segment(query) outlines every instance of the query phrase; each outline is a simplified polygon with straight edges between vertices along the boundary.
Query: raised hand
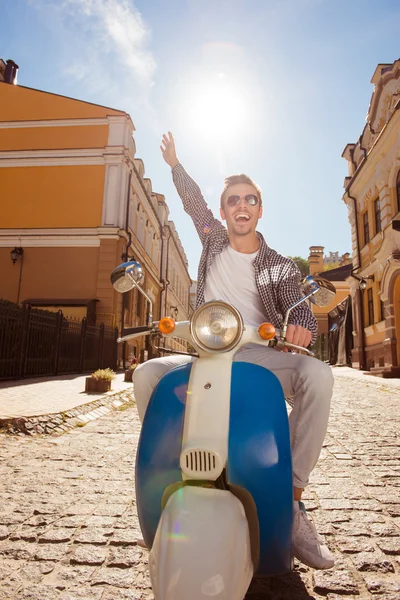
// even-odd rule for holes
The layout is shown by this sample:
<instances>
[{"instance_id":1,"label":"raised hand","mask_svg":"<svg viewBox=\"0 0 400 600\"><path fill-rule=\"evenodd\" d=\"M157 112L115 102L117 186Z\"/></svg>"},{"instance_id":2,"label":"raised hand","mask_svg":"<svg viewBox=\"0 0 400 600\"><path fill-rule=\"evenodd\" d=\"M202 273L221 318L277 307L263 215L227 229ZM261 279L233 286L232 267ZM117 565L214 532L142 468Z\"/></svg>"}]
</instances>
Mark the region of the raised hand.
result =
<instances>
[{"instance_id":1,"label":"raised hand","mask_svg":"<svg viewBox=\"0 0 400 600\"><path fill-rule=\"evenodd\" d=\"M171 169L179 163L176 153L174 139L172 133L168 131L168 135L163 134L162 143L160 147L163 157L166 162L171 168Z\"/></svg>"}]
</instances>

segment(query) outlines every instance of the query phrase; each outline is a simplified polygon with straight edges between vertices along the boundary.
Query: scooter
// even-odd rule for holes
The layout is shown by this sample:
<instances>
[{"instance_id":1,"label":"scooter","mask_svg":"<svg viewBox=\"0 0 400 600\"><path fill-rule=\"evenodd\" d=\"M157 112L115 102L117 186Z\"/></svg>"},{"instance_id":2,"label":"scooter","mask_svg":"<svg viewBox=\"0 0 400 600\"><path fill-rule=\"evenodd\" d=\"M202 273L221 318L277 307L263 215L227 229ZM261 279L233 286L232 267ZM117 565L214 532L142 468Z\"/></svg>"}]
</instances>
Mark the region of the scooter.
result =
<instances>
[{"instance_id":1,"label":"scooter","mask_svg":"<svg viewBox=\"0 0 400 600\"><path fill-rule=\"evenodd\" d=\"M290 312L300 303L309 300L320 306L328 305L336 293L334 286L323 278L307 276L302 284L303 297L286 313L281 333L271 323L263 323L258 328L245 326L241 316L234 306L218 300L205 303L196 310L189 321L176 322L168 316L153 324L151 303L147 326L124 331L119 343L144 335L183 338L195 349L196 360L172 370L163 376L152 395L143 422L136 458L136 502L142 535L149 550L149 568L155 600L202 600L213 597L223 600L243 600L254 576L263 577L287 573L293 569L292 543L293 503L292 467L288 419L284 395L279 381L273 373L258 365L233 361L234 354L245 344L253 343L280 349L286 348L312 355L311 351L285 341ZM143 276L139 262L129 261L118 266L111 275L111 282L118 291L123 292L136 287L151 301L140 286Z\"/></svg>"}]
</instances>

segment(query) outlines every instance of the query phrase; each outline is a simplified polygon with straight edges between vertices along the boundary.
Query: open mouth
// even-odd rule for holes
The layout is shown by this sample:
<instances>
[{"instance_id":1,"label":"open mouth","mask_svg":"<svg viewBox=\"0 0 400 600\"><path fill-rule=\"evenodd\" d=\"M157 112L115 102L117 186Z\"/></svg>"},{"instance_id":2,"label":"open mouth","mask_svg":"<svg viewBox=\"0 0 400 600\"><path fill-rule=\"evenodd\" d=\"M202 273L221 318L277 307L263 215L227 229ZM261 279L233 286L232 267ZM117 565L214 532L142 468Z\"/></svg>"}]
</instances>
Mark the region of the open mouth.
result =
<instances>
[{"instance_id":1,"label":"open mouth","mask_svg":"<svg viewBox=\"0 0 400 600\"><path fill-rule=\"evenodd\" d=\"M250 216L245 213L237 213L239 214L235 215L235 221L241 223L245 223L249 221L250 220Z\"/></svg>"}]
</instances>

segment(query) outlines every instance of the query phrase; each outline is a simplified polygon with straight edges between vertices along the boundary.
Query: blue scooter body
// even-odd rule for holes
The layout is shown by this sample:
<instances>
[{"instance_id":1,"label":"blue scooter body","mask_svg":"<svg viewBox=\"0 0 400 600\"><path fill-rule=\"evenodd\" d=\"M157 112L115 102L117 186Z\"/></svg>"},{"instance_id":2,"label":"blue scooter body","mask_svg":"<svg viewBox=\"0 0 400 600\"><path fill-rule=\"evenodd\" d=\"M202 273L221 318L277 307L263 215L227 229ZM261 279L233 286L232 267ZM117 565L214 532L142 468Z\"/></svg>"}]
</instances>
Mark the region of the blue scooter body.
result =
<instances>
[{"instance_id":1,"label":"blue scooter body","mask_svg":"<svg viewBox=\"0 0 400 600\"><path fill-rule=\"evenodd\" d=\"M259 576L276 575L290 571L292 567L292 554L291 539L293 515L292 469L289 430L286 407L281 385L274 374L260 366L243 362L232 362L232 373L227 478L229 484L245 490L254 500L258 521L260 547L255 574ZM141 432L136 462L136 497L139 519L145 543L151 549L162 510L162 498L167 487L182 481L179 459L181 453L186 394L191 368L191 363L172 370L163 377L154 391L147 409Z\"/></svg>"}]
</instances>

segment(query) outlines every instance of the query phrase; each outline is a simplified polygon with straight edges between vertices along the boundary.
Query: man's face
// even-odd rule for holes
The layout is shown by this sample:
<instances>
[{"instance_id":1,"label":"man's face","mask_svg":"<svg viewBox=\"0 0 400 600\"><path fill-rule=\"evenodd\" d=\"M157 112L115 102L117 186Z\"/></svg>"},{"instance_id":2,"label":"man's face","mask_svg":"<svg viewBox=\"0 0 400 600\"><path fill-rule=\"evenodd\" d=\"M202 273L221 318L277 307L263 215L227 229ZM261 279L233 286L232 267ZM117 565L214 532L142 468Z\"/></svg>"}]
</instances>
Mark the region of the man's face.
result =
<instances>
[{"instance_id":1,"label":"man's face","mask_svg":"<svg viewBox=\"0 0 400 600\"><path fill-rule=\"evenodd\" d=\"M240 183L231 186L226 190L223 201L223 206L220 210L221 218L227 222L227 226L228 232L237 235L246 235L256 230L257 223L262 214L262 207L259 200L255 207L250 205L246 202L245 196L250 195L254 195L259 199L259 195L252 185L245 183ZM238 204L232 207L228 205L227 201L230 196L240 196L240 200Z\"/></svg>"}]
</instances>

